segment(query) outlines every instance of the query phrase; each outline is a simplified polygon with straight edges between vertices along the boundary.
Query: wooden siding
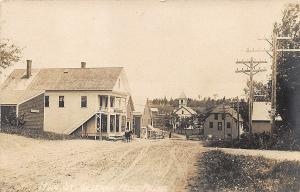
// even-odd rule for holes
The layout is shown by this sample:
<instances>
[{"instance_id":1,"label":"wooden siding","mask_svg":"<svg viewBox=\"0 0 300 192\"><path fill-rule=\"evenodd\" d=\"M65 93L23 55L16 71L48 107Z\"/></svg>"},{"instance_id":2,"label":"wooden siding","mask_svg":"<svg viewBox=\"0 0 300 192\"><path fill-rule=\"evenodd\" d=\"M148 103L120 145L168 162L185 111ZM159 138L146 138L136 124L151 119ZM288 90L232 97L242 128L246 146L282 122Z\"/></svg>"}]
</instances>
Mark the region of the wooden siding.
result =
<instances>
[{"instance_id":1,"label":"wooden siding","mask_svg":"<svg viewBox=\"0 0 300 192\"><path fill-rule=\"evenodd\" d=\"M265 132L266 133L270 133L271 131L271 126L270 121L253 121L252 124L252 129L253 133L261 133Z\"/></svg>"},{"instance_id":2,"label":"wooden siding","mask_svg":"<svg viewBox=\"0 0 300 192\"><path fill-rule=\"evenodd\" d=\"M210 135L220 139L229 138L228 134L229 134L233 137L231 138L237 138L238 136L238 129L237 122L231 115L227 114L226 114L225 122L222 116L224 115L220 113L219 112L218 117L217 121L214 117L215 116L214 114L210 114L205 120L204 125L204 134L205 136ZM222 128L220 131L218 128L218 123L220 123L222 124ZM209 125L211 121L212 123L213 121L213 126L211 129ZM240 134L242 133L241 128L242 130L242 126L240 121ZM227 128L227 122L231 123L230 124L230 128ZM224 130L225 128L225 132Z\"/></svg>"},{"instance_id":3,"label":"wooden siding","mask_svg":"<svg viewBox=\"0 0 300 192\"><path fill-rule=\"evenodd\" d=\"M141 118L143 117L139 116L134 116L134 121L135 123L133 125L135 135L139 138L141 137L141 124L142 120Z\"/></svg>"},{"instance_id":4,"label":"wooden siding","mask_svg":"<svg viewBox=\"0 0 300 192\"><path fill-rule=\"evenodd\" d=\"M39 129L43 130L44 126L44 94L42 94L40 95L35 97L25 102L20 104L18 107L18 115L20 115L24 114L25 119L25 123L24 128Z\"/></svg>"}]
</instances>

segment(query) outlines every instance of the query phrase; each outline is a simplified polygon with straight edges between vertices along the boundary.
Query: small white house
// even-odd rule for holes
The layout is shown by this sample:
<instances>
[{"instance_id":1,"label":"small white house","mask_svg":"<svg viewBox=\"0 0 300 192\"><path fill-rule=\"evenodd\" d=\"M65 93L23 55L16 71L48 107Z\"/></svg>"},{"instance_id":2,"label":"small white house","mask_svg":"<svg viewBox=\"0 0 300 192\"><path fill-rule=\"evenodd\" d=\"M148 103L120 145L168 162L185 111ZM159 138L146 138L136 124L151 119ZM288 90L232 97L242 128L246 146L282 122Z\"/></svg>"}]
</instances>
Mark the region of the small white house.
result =
<instances>
[{"instance_id":1,"label":"small white house","mask_svg":"<svg viewBox=\"0 0 300 192\"><path fill-rule=\"evenodd\" d=\"M269 102L254 102L253 105L252 125L252 132L255 133L261 133L265 132L266 133L270 133L271 131L271 103ZM280 117L276 117L276 121L281 121L281 119Z\"/></svg>"}]
</instances>

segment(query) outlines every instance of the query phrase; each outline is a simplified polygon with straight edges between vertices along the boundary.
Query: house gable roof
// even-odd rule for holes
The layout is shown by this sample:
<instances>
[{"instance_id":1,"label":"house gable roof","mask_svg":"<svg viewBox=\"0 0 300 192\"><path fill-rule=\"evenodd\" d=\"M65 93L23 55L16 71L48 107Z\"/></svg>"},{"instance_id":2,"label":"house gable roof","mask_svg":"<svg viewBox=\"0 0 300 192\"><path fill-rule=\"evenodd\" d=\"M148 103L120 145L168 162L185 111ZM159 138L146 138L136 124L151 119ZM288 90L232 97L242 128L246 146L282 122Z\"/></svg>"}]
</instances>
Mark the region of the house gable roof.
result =
<instances>
[{"instance_id":1,"label":"house gable roof","mask_svg":"<svg viewBox=\"0 0 300 192\"><path fill-rule=\"evenodd\" d=\"M252 121L270 121L270 116L271 104L268 102L254 102L253 105L253 112Z\"/></svg>"},{"instance_id":2,"label":"house gable roof","mask_svg":"<svg viewBox=\"0 0 300 192\"><path fill-rule=\"evenodd\" d=\"M29 99L39 95L45 92L41 91L35 91L19 90L15 90L13 91L0 91L0 104L3 105L14 105L22 103Z\"/></svg>"},{"instance_id":3,"label":"house gable roof","mask_svg":"<svg viewBox=\"0 0 300 192\"><path fill-rule=\"evenodd\" d=\"M270 117L271 107L271 103L269 102L254 102L253 105L253 110L252 121L271 121L271 115ZM280 121L282 120L280 116L277 116L275 119L275 120Z\"/></svg>"},{"instance_id":4,"label":"house gable roof","mask_svg":"<svg viewBox=\"0 0 300 192\"><path fill-rule=\"evenodd\" d=\"M231 115L233 118L238 119L238 115L237 111L230 107L231 106L226 105L222 106L224 105L220 105L218 106L210 112L208 116L206 118L210 116L212 114L221 114L225 112L227 114ZM239 120L242 121L243 121L243 119L239 113Z\"/></svg>"},{"instance_id":5,"label":"house gable roof","mask_svg":"<svg viewBox=\"0 0 300 192\"><path fill-rule=\"evenodd\" d=\"M198 113L192 109L192 108L184 106L181 106L181 107L175 110L174 109L174 113L175 113L181 109L183 108L184 109L189 112L189 113L193 115Z\"/></svg>"},{"instance_id":6,"label":"house gable roof","mask_svg":"<svg viewBox=\"0 0 300 192\"><path fill-rule=\"evenodd\" d=\"M119 67L107 67L105 68L57 68L35 69L32 70L32 75L29 79L25 78L26 70L24 69L15 69L4 82L1 86L1 90L113 90L116 83L123 68Z\"/></svg>"},{"instance_id":7,"label":"house gable roof","mask_svg":"<svg viewBox=\"0 0 300 192\"><path fill-rule=\"evenodd\" d=\"M127 106L132 108L131 109L133 112L135 109L133 101L131 96L130 94L127 98Z\"/></svg>"}]
</instances>

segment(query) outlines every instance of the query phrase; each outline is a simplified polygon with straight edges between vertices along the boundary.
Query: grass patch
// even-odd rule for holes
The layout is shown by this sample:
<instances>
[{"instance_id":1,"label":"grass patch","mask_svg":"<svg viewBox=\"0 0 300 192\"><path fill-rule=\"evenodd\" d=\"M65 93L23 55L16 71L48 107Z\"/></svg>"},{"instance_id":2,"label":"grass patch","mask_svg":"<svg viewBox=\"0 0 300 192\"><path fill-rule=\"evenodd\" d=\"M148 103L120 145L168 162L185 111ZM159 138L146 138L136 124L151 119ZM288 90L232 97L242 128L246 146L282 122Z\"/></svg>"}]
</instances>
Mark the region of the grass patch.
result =
<instances>
[{"instance_id":1,"label":"grass patch","mask_svg":"<svg viewBox=\"0 0 300 192\"><path fill-rule=\"evenodd\" d=\"M58 134L50 132L45 132L42 130L36 129L32 129L18 128L11 126L2 126L0 132L9 134L13 134L26 137L29 138L31 138L43 140L68 140L77 138L77 137L72 135Z\"/></svg>"},{"instance_id":2,"label":"grass patch","mask_svg":"<svg viewBox=\"0 0 300 192\"><path fill-rule=\"evenodd\" d=\"M189 191L263 191L268 192L279 191L287 191L296 192L300 191L300 162L294 161L281 161L271 160L260 157L227 154L219 150L211 150L213 151L204 152L199 159L198 164L197 162L198 170L197 175L189 180Z\"/></svg>"}]
</instances>

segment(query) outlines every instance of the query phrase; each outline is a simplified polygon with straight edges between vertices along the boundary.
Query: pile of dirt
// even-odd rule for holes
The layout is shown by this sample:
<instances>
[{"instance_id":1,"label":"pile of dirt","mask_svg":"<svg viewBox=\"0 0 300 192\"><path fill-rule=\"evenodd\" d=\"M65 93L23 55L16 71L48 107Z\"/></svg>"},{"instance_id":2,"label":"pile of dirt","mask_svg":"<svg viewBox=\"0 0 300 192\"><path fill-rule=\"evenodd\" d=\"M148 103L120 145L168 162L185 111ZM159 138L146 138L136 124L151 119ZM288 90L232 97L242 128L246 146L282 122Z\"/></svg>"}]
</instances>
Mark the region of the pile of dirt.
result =
<instances>
[{"instance_id":1,"label":"pile of dirt","mask_svg":"<svg viewBox=\"0 0 300 192\"><path fill-rule=\"evenodd\" d=\"M211 150L213 151L204 152L201 156L197 164L198 166L198 170L197 175L190 180L189 185L189 190L192 191L271 191L300 191L300 163L296 161L281 161L271 160L260 157L227 154L219 150Z\"/></svg>"}]
</instances>

